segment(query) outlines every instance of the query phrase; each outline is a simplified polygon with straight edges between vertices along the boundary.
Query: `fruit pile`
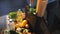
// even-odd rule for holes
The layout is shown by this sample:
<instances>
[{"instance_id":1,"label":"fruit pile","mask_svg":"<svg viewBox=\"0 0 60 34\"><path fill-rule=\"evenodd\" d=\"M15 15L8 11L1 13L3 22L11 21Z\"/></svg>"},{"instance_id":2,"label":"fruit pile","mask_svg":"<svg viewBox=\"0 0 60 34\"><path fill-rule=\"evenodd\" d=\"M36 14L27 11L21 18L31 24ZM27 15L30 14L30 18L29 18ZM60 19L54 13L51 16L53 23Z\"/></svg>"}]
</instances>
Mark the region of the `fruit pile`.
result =
<instances>
[{"instance_id":1,"label":"fruit pile","mask_svg":"<svg viewBox=\"0 0 60 34\"><path fill-rule=\"evenodd\" d=\"M10 30L12 30L18 33L19 34L26 34L30 33L29 25L27 20L24 18L26 18L25 13L23 13L19 8L19 10L15 12L11 12L8 14L8 18L9 24L8 23L9 29ZM12 26L13 26L13 27L12 28Z\"/></svg>"}]
</instances>

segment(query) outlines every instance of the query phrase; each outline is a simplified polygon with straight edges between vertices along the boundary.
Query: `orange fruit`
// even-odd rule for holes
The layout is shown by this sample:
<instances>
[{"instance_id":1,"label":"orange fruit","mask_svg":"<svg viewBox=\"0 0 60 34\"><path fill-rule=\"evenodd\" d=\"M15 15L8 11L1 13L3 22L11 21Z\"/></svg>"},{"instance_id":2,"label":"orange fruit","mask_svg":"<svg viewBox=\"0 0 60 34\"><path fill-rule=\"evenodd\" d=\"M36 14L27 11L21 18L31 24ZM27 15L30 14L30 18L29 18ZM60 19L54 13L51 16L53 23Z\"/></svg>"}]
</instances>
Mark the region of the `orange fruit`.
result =
<instances>
[{"instance_id":1,"label":"orange fruit","mask_svg":"<svg viewBox=\"0 0 60 34\"><path fill-rule=\"evenodd\" d=\"M15 24L15 28L18 28L19 26L19 24Z\"/></svg>"},{"instance_id":2,"label":"orange fruit","mask_svg":"<svg viewBox=\"0 0 60 34\"><path fill-rule=\"evenodd\" d=\"M27 20L23 20L23 22L21 24L22 27L25 27L27 23Z\"/></svg>"}]
</instances>

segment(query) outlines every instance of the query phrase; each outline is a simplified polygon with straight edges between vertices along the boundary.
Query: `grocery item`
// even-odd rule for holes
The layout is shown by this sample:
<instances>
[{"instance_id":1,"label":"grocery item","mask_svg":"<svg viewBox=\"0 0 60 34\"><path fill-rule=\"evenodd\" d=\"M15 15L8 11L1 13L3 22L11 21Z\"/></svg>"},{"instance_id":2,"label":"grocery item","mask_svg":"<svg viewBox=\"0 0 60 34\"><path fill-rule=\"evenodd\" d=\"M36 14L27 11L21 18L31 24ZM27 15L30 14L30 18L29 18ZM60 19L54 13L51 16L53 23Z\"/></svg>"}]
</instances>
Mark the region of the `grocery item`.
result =
<instances>
[{"instance_id":1,"label":"grocery item","mask_svg":"<svg viewBox=\"0 0 60 34\"><path fill-rule=\"evenodd\" d=\"M10 12L8 15L8 16L10 19L14 19L18 16L16 16L16 12Z\"/></svg>"},{"instance_id":2,"label":"grocery item","mask_svg":"<svg viewBox=\"0 0 60 34\"><path fill-rule=\"evenodd\" d=\"M19 23L22 22L23 18L21 9L20 8L17 12L17 18L16 18Z\"/></svg>"},{"instance_id":3,"label":"grocery item","mask_svg":"<svg viewBox=\"0 0 60 34\"><path fill-rule=\"evenodd\" d=\"M27 25L27 20L23 20L20 26L23 27L25 27L26 23Z\"/></svg>"}]
</instances>

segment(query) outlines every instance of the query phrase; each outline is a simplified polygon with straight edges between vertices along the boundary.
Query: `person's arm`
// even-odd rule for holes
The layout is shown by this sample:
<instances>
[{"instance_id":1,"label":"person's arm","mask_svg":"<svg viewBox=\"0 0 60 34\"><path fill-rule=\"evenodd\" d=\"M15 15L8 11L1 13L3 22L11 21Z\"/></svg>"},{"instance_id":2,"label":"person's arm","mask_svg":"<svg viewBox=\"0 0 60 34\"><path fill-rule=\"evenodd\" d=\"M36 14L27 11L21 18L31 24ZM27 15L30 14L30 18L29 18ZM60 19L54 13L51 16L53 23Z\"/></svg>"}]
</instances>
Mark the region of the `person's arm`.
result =
<instances>
[{"instance_id":1,"label":"person's arm","mask_svg":"<svg viewBox=\"0 0 60 34\"><path fill-rule=\"evenodd\" d=\"M36 10L37 16L42 17L44 16L44 12L46 8L48 1L49 0L37 0Z\"/></svg>"}]
</instances>

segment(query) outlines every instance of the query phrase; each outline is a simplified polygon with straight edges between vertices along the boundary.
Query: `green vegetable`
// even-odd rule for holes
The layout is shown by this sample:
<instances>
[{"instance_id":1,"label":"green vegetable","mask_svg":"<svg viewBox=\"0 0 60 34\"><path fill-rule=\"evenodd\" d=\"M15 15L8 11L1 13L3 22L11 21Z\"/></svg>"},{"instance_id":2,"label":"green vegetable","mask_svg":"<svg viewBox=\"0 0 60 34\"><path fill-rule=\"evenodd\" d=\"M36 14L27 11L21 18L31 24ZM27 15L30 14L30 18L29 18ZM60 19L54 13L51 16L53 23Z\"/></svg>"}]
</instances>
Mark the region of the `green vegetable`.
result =
<instances>
[{"instance_id":1,"label":"green vegetable","mask_svg":"<svg viewBox=\"0 0 60 34\"><path fill-rule=\"evenodd\" d=\"M11 12L8 14L9 18L14 19L18 16L17 15L16 12Z\"/></svg>"},{"instance_id":2,"label":"green vegetable","mask_svg":"<svg viewBox=\"0 0 60 34\"><path fill-rule=\"evenodd\" d=\"M31 8L29 9L30 13L34 13L35 11L35 9L33 8Z\"/></svg>"}]
</instances>

